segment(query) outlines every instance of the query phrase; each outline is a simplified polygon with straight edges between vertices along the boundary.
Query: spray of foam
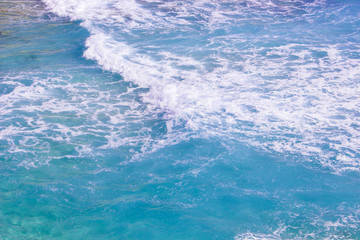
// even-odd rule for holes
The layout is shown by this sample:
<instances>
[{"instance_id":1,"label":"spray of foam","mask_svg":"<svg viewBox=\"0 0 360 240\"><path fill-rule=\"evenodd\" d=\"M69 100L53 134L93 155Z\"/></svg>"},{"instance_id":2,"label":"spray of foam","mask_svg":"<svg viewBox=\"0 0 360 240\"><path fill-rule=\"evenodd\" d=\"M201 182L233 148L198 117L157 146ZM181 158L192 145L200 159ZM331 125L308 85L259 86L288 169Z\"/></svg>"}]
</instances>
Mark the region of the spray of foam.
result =
<instances>
[{"instance_id":1,"label":"spray of foam","mask_svg":"<svg viewBox=\"0 0 360 240\"><path fill-rule=\"evenodd\" d=\"M243 139L260 148L286 154L300 154L311 157L317 156L321 163L337 171L350 170L359 170L360 129L358 119L360 104L359 87L360 65L358 60L348 56L359 52L360 46L355 44L340 45L336 42L323 44L320 40L312 38L313 32L305 32L305 40L301 43L286 42L267 47L265 43L277 40L276 32L272 35L256 34L260 25L271 29L273 25L266 23L269 19L278 21L272 24L285 24L300 18L311 22L316 21L317 15L316 8L325 3L321 1L294 1L287 4L273 1L244 1L244 5L232 0L213 3L205 0L193 2L185 1L124 1L44 0L51 10L61 16L69 17L74 20L82 20L82 25L90 31L91 35L86 42L85 58L96 60L104 69L120 73L128 80L133 81L141 87L150 89L143 96L143 101L149 103L155 109L161 109L167 114L169 133L179 119L184 119L188 128L216 135L226 135L233 138ZM162 36L159 32L170 35L179 32L186 32L180 36L180 40L186 38L186 33L192 36L206 34L206 40L200 40L196 47L156 44L157 37ZM253 26L250 32L241 33L245 25ZM231 33L231 26L238 26L240 30ZM213 34L225 28L226 34Z\"/></svg>"}]
</instances>

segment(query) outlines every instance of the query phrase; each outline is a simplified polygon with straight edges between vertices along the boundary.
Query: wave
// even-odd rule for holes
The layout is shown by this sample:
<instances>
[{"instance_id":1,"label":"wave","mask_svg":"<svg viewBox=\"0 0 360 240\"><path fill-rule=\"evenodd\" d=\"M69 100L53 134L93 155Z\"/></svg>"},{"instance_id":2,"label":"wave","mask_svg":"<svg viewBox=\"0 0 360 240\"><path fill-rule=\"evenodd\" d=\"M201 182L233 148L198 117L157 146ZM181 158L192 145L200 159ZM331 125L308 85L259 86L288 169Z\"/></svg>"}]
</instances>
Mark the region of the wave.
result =
<instances>
[{"instance_id":1,"label":"wave","mask_svg":"<svg viewBox=\"0 0 360 240\"><path fill-rule=\"evenodd\" d=\"M293 1L257 0L237 2L233 0L213 1L158 1L154 0L128 1L43 0L52 12L64 17L81 21L82 26L88 29L90 36L86 41L84 57L94 60L106 70L120 73L124 78L147 90L142 96L142 101L148 105L149 111L164 111L169 133L180 123L190 130L207 135L225 136L242 141L265 151L290 156L304 156L308 160L314 159L335 171L360 170L360 125L359 121L360 107L360 54L358 27L351 24L357 16L351 12L352 3L332 4L325 1ZM328 20L330 15L335 19L331 24Z\"/></svg>"}]
</instances>

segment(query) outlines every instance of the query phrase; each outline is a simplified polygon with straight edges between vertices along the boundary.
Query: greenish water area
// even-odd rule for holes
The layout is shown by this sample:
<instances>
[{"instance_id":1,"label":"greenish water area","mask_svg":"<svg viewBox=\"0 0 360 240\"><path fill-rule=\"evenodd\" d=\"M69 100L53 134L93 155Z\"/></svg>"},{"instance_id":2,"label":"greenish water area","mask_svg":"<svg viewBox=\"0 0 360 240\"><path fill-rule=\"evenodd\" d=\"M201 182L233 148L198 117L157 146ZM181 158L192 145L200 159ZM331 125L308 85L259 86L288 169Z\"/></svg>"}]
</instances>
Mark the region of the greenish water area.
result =
<instances>
[{"instance_id":1,"label":"greenish water area","mask_svg":"<svg viewBox=\"0 0 360 240\"><path fill-rule=\"evenodd\" d=\"M0 3L0 19L3 27L6 24L18 24L21 22L25 22L40 17L45 11L45 5L41 1L37 0L2 0Z\"/></svg>"},{"instance_id":2,"label":"greenish water area","mask_svg":"<svg viewBox=\"0 0 360 240\"><path fill-rule=\"evenodd\" d=\"M358 46L360 23L356 18L360 8L356 1L243 1L200 2L180 1L56 1L8 1L0 1L0 239L132 239L360 239L360 187L358 138L359 134L358 101L360 55ZM298 29L307 29L301 35Z\"/></svg>"}]
</instances>

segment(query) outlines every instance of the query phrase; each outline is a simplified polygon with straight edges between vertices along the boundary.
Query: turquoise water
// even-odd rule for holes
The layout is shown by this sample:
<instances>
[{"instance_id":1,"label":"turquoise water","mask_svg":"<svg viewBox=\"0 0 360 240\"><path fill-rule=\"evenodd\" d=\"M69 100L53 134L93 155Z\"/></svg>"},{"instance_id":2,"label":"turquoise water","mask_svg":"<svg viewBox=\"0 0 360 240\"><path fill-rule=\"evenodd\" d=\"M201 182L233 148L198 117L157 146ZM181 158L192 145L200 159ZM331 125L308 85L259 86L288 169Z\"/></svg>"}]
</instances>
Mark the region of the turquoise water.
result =
<instances>
[{"instance_id":1,"label":"turquoise water","mask_svg":"<svg viewBox=\"0 0 360 240\"><path fill-rule=\"evenodd\" d=\"M0 3L0 207L0 239L360 239L360 180L359 176L360 136L360 37L360 5L358 1L220 1L117 1L48 0L41 1L8 1Z\"/></svg>"}]
</instances>

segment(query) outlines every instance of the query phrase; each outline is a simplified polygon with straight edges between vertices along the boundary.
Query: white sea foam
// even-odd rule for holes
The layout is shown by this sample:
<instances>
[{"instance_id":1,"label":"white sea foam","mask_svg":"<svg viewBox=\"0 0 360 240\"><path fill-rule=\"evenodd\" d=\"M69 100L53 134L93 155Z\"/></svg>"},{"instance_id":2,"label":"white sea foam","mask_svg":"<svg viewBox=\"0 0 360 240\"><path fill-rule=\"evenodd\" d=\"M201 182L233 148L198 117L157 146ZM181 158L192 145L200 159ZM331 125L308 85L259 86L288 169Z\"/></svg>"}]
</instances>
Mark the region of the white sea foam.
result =
<instances>
[{"instance_id":1,"label":"white sea foam","mask_svg":"<svg viewBox=\"0 0 360 240\"><path fill-rule=\"evenodd\" d=\"M120 73L129 81L149 90L142 99L151 109L160 109L166 113L168 133L172 132L177 122L185 122L188 129L214 135L226 136L248 142L253 146L284 154L301 154L311 159L316 158L324 165L337 171L350 170L359 170L360 128L358 119L360 110L359 93L360 62L358 58L350 58L350 54L359 54L360 45L331 39L324 44L323 37L316 38L312 29L302 29L296 24L297 20L311 23L324 16L316 11L327 3L323 1L295 1L287 2L267 0L245 1L241 4L232 0L213 2L205 0L193 2L187 1L119 1L51 0L44 0L51 10L59 15L82 21L91 34L86 43L85 57L97 61L104 69ZM115 147L123 144L123 140L108 136L108 143L105 147ZM276 25L292 23L295 29L289 34ZM303 38L299 38L297 30L304 31ZM111 120L114 124L119 116L111 116Z\"/></svg>"},{"instance_id":2,"label":"white sea foam","mask_svg":"<svg viewBox=\"0 0 360 240\"><path fill-rule=\"evenodd\" d=\"M281 228L277 230L273 232L275 233L269 234L255 233L249 232L242 234L237 235L234 239L235 240L278 240L282 239L280 234L284 231L285 231L286 228Z\"/></svg>"}]
</instances>

